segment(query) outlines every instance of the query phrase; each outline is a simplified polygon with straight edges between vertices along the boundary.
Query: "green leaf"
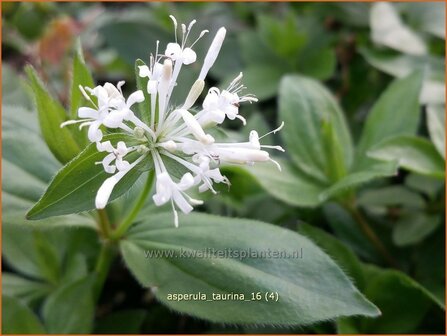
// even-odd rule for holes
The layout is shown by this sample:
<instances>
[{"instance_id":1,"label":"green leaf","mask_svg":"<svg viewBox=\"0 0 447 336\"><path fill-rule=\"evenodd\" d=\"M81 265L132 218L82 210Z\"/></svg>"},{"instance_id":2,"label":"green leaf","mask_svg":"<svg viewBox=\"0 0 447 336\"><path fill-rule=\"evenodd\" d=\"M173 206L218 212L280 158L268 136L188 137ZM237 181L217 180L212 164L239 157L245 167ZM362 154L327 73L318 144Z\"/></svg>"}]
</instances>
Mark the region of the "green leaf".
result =
<instances>
[{"instance_id":1,"label":"green leaf","mask_svg":"<svg viewBox=\"0 0 447 336\"><path fill-rule=\"evenodd\" d=\"M151 121L151 98L147 91L148 77L143 77L145 78L139 76L139 66L147 65L140 59L135 60L135 76L136 80L137 88L143 92L144 96L144 101L138 104L139 112L142 121L149 125Z\"/></svg>"},{"instance_id":2,"label":"green leaf","mask_svg":"<svg viewBox=\"0 0 447 336\"><path fill-rule=\"evenodd\" d=\"M371 110L366 121L359 144L357 148L355 170L368 169L373 162L372 158L367 158L366 154L372 147L389 138L400 135L410 135L415 134L419 120L419 113L420 109L418 101L419 94L421 87L422 75L419 71L402 79L395 80L380 97Z\"/></svg>"},{"instance_id":3,"label":"green leaf","mask_svg":"<svg viewBox=\"0 0 447 336\"><path fill-rule=\"evenodd\" d=\"M419 56L379 50L372 50L362 47L359 51L364 58L373 66L382 71L394 77L403 77L407 76L416 70L423 70L428 68L432 68L438 70L443 69L443 60L441 57ZM427 72L430 76L430 71Z\"/></svg>"},{"instance_id":4,"label":"green leaf","mask_svg":"<svg viewBox=\"0 0 447 336\"><path fill-rule=\"evenodd\" d=\"M363 207L367 207L369 211L384 215L387 213L387 207L396 206L417 210L422 210L425 206L425 200L420 194L410 190L404 186L398 185L394 185L375 189L366 190L359 195L357 199L357 204Z\"/></svg>"},{"instance_id":5,"label":"green leaf","mask_svg":"<svg viewBox=\"0 0 447 336\"><path fill-rule=\"evenodd\" d=\"M276 166L271 163L264 163L256 164L252 167L248 167L244 169L270 194L276 198L293 206L310 207L317 206L320 202L318 196L324 189L321 185L299 172L287 161L282 159L274 158L281 166L281 172L279 172Z\"/></svg>"},{"instance_id":6,"label":"green leaf","mask_svg":"<svg viewBox=\"0 0 447 336\"><path fill-rule=\"evenodd\" d=\"M45 189L46 184L21 168L7 160L3 159L2 160L3 175L9 177L3 179L2 190L7 192L13 195L29 201L37 200L42 193Z\"/></svg>"},{"instance_id":7,"label":"green leaf","mask_svg":"<svg viewBox=\"0 0 447 336\"><path fill-rule=\"evenodd\" d=\"M408 20L410 24L418 29L432 34L440 38L445 39L445 3L440 2L438 3L424 3L407 3L406 5Z\"/></svg>"},{"instance_id":8,"label":"green leaf","mask_svg":"<svg viewBox=\"0 0 447 336\"><path fill-rule=\"evenodd\" d=\"M27 72L30 83L34 93L34 96L39 118L39 122L43 137L51 151L60 162L65 163L69 161L80 152L80 148L70 130L66 128L61 128L60 125L65 121L67 116L64 109L57 100L53 99L38 76L36 72L31 66L26 66L25 71Z\"/></svg>"},{"instance_id":9,"label":"green leaf","mask_svg":"<svg viewBox=\"0 0 447 336\"><path fill-rule=\"evenodd\" d=\"M45 193L42 197L27 214L27 219L40 219L60 215L76 213L83 211L91 210L95 208L95 199L97 191L107 177L112 176L105 172L102 166L94 163L102 160L106 154L97 150L96 144L91 144L76 157L60 170L50 183ZM113 200L125 193L136 181L142 173L147 160L144 160L125 175L115 187L109 200ZM118 141L126 141L129 145L136 140L126 134L115 133L104 137L103 141L111 141L114 147ZM132 157L139 154L135 152L129 155L129 162L133 162Z\"/></svg>"},{"instance_id":10,"label":"green leaf","mask_svg":"<svg viewBox=\"0 0 447 336\"><path fill-rule=\"evenodd\" d=\"M86 256L72 249L73 250L67 251L67 254L64 266L63 275L61 282L64 283L71 281L77 280L87 276L88 272L88 267L86 259Z\"/></svg>"},{"instance_id":11,"label":"green leaf","mask_svg":"<svg viewBox=\"0 0 447 336\"><path fill-rule=\"evenodd\" d=\"M375 307L363 298L336 264L323 252L307 239L291 231L257 221L227 218L201 214L192 214L180 217L180 228L175 228L171 213L157 215L132 227L126 238L120 242L121 251L127 265L139 281L145 286L156 287L155 294L158 299L172 309L216 322L235 323L265 323L279 325L301 325L342 316L357 315L376 316L380 313ZM176 293L200 293L211 299L213 294L242 294L247 301L230 300L224 301L204 301L198 300L184 301L170 300L168 295ZM255 257L241 258L241 254L250 251L262 252L267 250L288 253L289 258L271 257ZM252 293L266 293L277 292L279 301L251 301ZM222 257L208 257L203 254L213 250ZM238 255L223 257L222 253L235 250ZM300 251L305 255L301 258L290 257ZM188 257L181 255L185 253L203 253Z\"/></svg>"},{"instance_id":12,"label":"green leaf","mask_svg":"<svg viewBox=\"0 0 447 336\"><path fill-rule=\"evenodd\" d=\"M300 223L298 229L299 232L306 236L332 257L332 258L340 267L359 289L363 289L365 282L364 276L361 264L356 255L345 245L333 236L318 228L304 223Z\"/></svg>"},{"instance_id":13,"label":"green leaf","mask_svg":"<svg viewBox=\"0 0 447 336\"><path fill-rule=\"evenodd\" d=\"M70 92L71 95L70 100L70 112L69 110L70 119L78 119L78 109L83 106L91 106L91 103L85 99L78 86L94 88L95 84L89 69L85 63L81 43L78 39L73 59L72 72L72 78ZM88 145L87 128L81 130L77 127L72 127L68 130L72 133L75 140L81 149L85 148Z\"/></svg>"},{"instance_id":14,"label":"green leaf","mask_svg":"<svg viewBox=\"0 0 447 336\"><path fill-rule=\"evenodd\" d=\"M394 243L398 246L406 246L416 244L421 241L436 230L436 228L440 226L441 220L439 216L435 215L431 215L420 212L416 212L414 213L409 213L401 217L394 227L393 230L393 239Z\"/></svg>"},{"instance_id":15,"label":"green leaf","mask_svg":"<svg viewBox=\"0 0 447 336\"><path fill-rule=\"evenodd\" d=\"M359 330L355 324L355 320L351 318L339 318L336 323L337 329L337 334L359 334Z\"/></svg>"},{"instance_id":16,"label":"green leaf","mask_svg":"<svg viewBox=\"0 0 447 336\"><path fill-rule=\"evenodd\" d=\"M424 175L436 177L441 179L445 177L445 162L432 143L423 138L412 136L399 136L387 140L374 147L368 152L368 156L381 160L398 162L399 166L411 171Z\"/></svg>"},{"instance_id":17,"label":"green leaf","mask_svg":"<svg viewBox=\"0 0 447 336\"><path fill-rule=\"evenodd\" d=\"M55 247L48 243L43 233L36 230L34 233L33 241L36 252L36 255L35 255L38 268L47 281L53 284L57 284L60 278L61 274L61 267L58 252Z\"/></svg>"},{"instance_id":18,"label":"green leaf","mask_svg":"<svg viewBox=\"0 0 447 336\"><path fill-rule=\"evenodd\" d=\"M424 73L421 91L419 97L420 104L436 104L445 103L445 94L444 90L445 84L445 72L444 59L441 57L424 55L420 56L404 54L386 51L371 50L364 48L360 48L360 52L371 65L380 70L392 76L401 78L407 76L417 70Z\"/></svg>"},{"instance_id":19,"label":"green leaf","mask_svg":"<svg viewBox=\"0 0 447 336\"><path fill-rule=\"evenodd\" d=\"M27 94L26 89L26 84L24 79L17 72L12 66L5 62L2 65L2 104L10 106L14 106L20 108L22 107L31 110L33 105L29 95ZM3 108L2 111L2 118L4 118L7 114Z\"/></svg>"},{"instance_id":20,"label":"green leaf","mask_svg":"<svg viewBox=\"0 0 447 336\"><path fill-rule=\"evenodd\" d=\"M274 51L274 49L270 48L263 38L257 32L249 31L245 31L240 33L238 37L242 56L245 64L252 64L256 60L255 64L266 65L264 66L275 64L275 62L279 66L284 68L284 71L290 70L289 66L283 62L281 62L282 59ZM263 52L259 54L259 50L263 50Z\"/></svg>"},{"instance_id":21,"label":"green leaf","mask_svg":"<svg viewBox=\"0 0 447 336\"><path fill-rule=\"evenodd\" d=\"M23 107L3 104L2 107L2 131L8 131L25 130L25 131L40 135L39 127L37 123L36 116L34 112Z\"/></svg>"},{"instance_id":22,"label":"green leaf","mask_svg":"<svg viewBox=\"0 0 447 336\"><path fill-rule=\"evenodd\" d=\"M383 315L375 319L358 318L359 333L389 334L396 333L410 333L415 331L433 302L440 304L433 295L426 290L426 289L403 273L393 270L385 270L372 266L367 266L365 275L368 282L365 291L365 295L381 309Z\"/></svg>"},{"instance_id":23,"label":"green leaf","mask_svg":"<svg viewBox=\"0 0 447 336\"><path fill-rule=\"evenodd\" d=\"M258 23L259 31L260 36L273 52L277 53L277 55L281 57L287 62L293 60L293 58L306 42L306 35L298 31L297 23L295 21L296 19L294 15L289 15L281 20L278 20L268 15L259 15L257 19Z\"/></svg>"},{"instance_id":24,"label":"green leaf","mask_svg":"<svg viewBox=\"0 0 447 336\"><path fill-rule=\"evenodd\" d=\"M4 239L2 248L3 256L8 264L14 269L26 275L33 277L33 278L44 279L45 277L42 271L39 267L38 258L36 248L34 241L34 231L28 227L12 225L3 225L2 230L2 234Z\"/></svg>"},{"instance_id":25,"label":"green leaf","mask_svg":"<svg viewBox=\"0 0 447 336\"><path fill-rule=\"evenodd\" d=\"M337 238L364 259L377 262L379 260L375 249L371 244L371 242L367 239L350 213L337 203L328 203L323 205L323 212L327 222Z\"/></svg>"},{"instance_id":26,"label":"green leaf","mask_svg":"<svg viewBox=\"0 0 447 336\"><path fill-rule=\"evenodd\" d=\"M79 107L83 106L87 106L88 103L80 91L79 86L93 88L95 85L94 81L89 69L86 64L84 59L83 54L82 48L80 40L77 41L76 51L73 58L72 73L71 93L70 106L70 113L71 119L76 119Z\"/></svg>"},{"instance_id":27,"label":"green leaf","mask_svg":"<svg viewBox=\"0 0 447 336\"><path fill-rule=\"evenodd\" d=\"M324 183L336 180L344 176L351 164L352 158L352 148L351 137L343 114L331 93L322 86L318 82L308 78L296 75L285 76L280 85L279 106L280 119L284 121L285 125L281 134L285 142L287 151L298 169Z\"/></svg>"},{"instance_id":28,"label":"green leaf","mask_svg":"<svg viewBox=\"0 0 447 336\"><path fill-rule=\"evenodd\" d=\"M445 306L445 235L444 226L442 225L437 231L438 234L433 234L418 245L418 252L415 256L414 265L414 270L415 278L426 288L430 291L437 300L439 305L444 308Z\"/></svg>"},{"instance_id":29,"label":"green leaf","mask_svg":"<svg viewBox=\"0 0 447 336\"><path fill-rule=\"evenodd\" d=\"M8 130L3 132L3 156L2 161L3 169L2 182L3 197L2 201L3 205L3 224L26 225L34 225L38 227L71 226L69 225L80 226L94 227L95 225L93 218L81 215L73 215L61 217L57 219L49 219L36 221L32 222L25 219L25 212L32 207L34 202L38 200L45 190L47 184L61 165L54 158L47 148L45 144L38 134L28 132L23 129L19 129L15 131Z\"/></svg>"},{"instance_id":30,"label":"green leaf","mask_svg":"<svg viewBox=\"0 0 447 336\"><path fill-rule=\"evenodd\" d=\"M322 202L326 201L331 198L338 196L343 196L343 194L348 192L354 189L360 185L370 182L376 179L388 177L393 176L397 174L397 166L395 162L392 162L384 164L376 164L368 170L359 171L350 173L342 178L331 186L322 192L319 196L320 201Z\"/></svg>"},{"instance_id":31,"label":"green leaf","mask_svg":"<svg viewBox=\"0 0 447 336\"><path fill-rule=\"evenodd\" d=\"M320 80L326 80L333 75L337 64L337 58L335 52L331 46L332 38L319 19L313 18L309 20L300 20L303 25L307 35L307 44L300 50L298 55L294 56L295 60L295 70L301 74L313 77Z\"/></svg>"},{"instance_id":32,"label":"green leaf","mask_svg":"<svg viewBox=\"0 0 447 336\"><path fill-rule=\"evenodd\" d=\"M92 292L93 277L87 277L71 283L66 284L54 292L47 300L43 308L43 316L49 333L66 334L72 333L75 334L87 334L91 332L94 316L94 302Z\"/></svg>"},{"instance_id":33,"label":"green leaf","mask_svg":"<svg viewBox=\"0 0 447 336\"><path fill-rule=\"evenodd\" d=\"M8 296L2 295L2 334L46 334L45 330L43 326L35 314L26 306L17 299Z\"/></svg>"},{"instance_id":34,"label":"green leaf","mask_svg":"<svg viewBox=\"0 0 447 336\"><path fill-rule=\"evenodd\" d=\"M2 215L3 224L7 224L19 226L27 226L35 228L43 228L68 227L81 227L96 228L96 223L93 217L81 214L71 214L56 218L47 218L40 220L30 220L26 219L26 212L32 207L34 202L29 202L24 206L20 206L20 209L9 210ZM13 204L17 206L17 202L24 201L15 199ZM7 199L10 203L11 195L7 195Z\"/></svg>"},{"instance_id":35,"label":"green leaf","mask_svg":"<svg viewBox=\"0 0 447 336\"><path fill-rule=\"evenodd\" d=\"M332 49L328 48L320 49L317 53L309 55L306 54L305 57L301 56L301 60L298 65L298 71L304 75L313 77L321 80L325 80L332 76L335 70L337 64L337 60L336 53Z\"/></svg>"},{"instance_id":36,"label":"green leaf","mask_svg":"<svg viewBox=\"0 0 447 336\"><path fill-rule=\"evenodd\" d=\"M444 189L444 185L443 181L435 178L416 174L412 173L406 177L405 181L405 185L414 190L422 193L428 196L430 200L434 200L439 192Z\"/></svg>"},{"instance_id":37,"label":"green leaf","mask_svg":"<svg viewBox=\"0 0 447 336\"><path fill-rule=\"evenodd\" d=\"M427 123L430 135L430 137L439 153L445 160L446 139L445 120L445 106L441 105L428 105L427 108Z\"/></svg>"},{"instance_id":38,"label":"green leaf","mask_svg":"<svg viewBox=\"0 0 447 336\"><path fill-rule=\"evenodd\" d=\"M2 293L7 296L16 298L24 302L29 305L31 305L45 296L51 291L51 286L48 284L40 281L30 280L16 275L8 272L2 274Z\"/></svg>"},{"instance_id":39,"label":"green leaf","mask_svg":"<svg viewBox=\"0 0 447 336\"><path fill-rule=\"evenodd\" d=\"M6 131L2 132L2 158L7 161L23 170L36 179L46 183L51 179L54 174L61 166L48 149L41 137L36 134L21 129L16 131ZM3 175L3 180L5 181L9 175ZM16 181L17 185L20 181Z\"/></svg>"}]
</instances>

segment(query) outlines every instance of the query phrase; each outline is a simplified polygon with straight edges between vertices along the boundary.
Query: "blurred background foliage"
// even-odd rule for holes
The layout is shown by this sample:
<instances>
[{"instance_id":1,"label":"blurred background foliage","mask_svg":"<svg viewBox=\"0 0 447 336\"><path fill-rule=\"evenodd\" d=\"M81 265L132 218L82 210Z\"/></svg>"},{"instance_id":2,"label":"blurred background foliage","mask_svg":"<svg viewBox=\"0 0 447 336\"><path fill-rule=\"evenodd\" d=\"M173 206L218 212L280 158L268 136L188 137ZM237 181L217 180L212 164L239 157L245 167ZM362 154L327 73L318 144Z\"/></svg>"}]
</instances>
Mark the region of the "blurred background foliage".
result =
<instances>
[{"instance_id":1,"label":"blurred background foliage","mask_svg":"<svg viewBox=\"0 0 447 336\"><path fill-rule=\"evenodd\" d=\"M241 70L244 74L244 83L261 102L241 108L249 124L241 133L256 129L262 134L278 126L278 93L283 75L300 74L321 81L336 97L343 109L355 141L359 138L369 110L394 77L401 78L420 68L424 70L423 89L419 98L421 111L418 135L427 138L433 128L441 128L441 138L431 139L441 155L445 147L444 112L437 124L430 121L430 109L445 105L444 86L445 14L444 3L398 3L391 5L413 35L410 39L386 39L385 21L391 12L377 14L383 18L382 25L374 25L371 4L361 3L74 3L2 3L2 62L3 87L2 106L13 114L29 113L34 111L27 84L22 78L23 66L29 62L36 67L50 89L64 104L68 104L71 62L78 37L82 44L86 61L98 83L126 80L128 89L134 87L134 63L137 57L147 61L158 39L162 46L173 39L173 27L167 15L174 14L181 23L197 18L197 31L207 28L212 32L225 25L228 33L220 55L210 74L209 85L226 85ZM207 212L228 216L252 218L288 227L307 235L331 255L347 273L363 293L382 310L383 316L377 319L351 318L296 329L290 328L224 326L177 314L157 303L150 291L142 289L119 261L114 265L95 313L94 331L98 333L282 333L444 333L444 287L445 215L444 180L408 168L392 178L379 179L359 187L357 203L395 260L398 270L391 269L360 230L354 217L337 203L326 201L313 208L294 206L294 202L271 196L244 169L228 168L226 172L234 187L229 190L224 188L218 197L210 197L203 209ZM79 279L92 267L98 247L94 234L89 229L56 230L51 233L3 225L3 293L9 297L5 302L14 316L28 315L56 290L63 302L78 302L79 297L64 297L64 290L58 287L64 277ZM185 97L200 68L200 64L195 64L179 80L175 98L179 102ZM198 59L202 59L213 35L209 34L196 47ZM229 131L239 131L239 122L229 122ZM3 128L14 127L13 117L3 124ZM84 316L73 316L71 323L80 323ZM38 327L38 320L27 319L32 328ZM300 125L295 125L296 133L300 134Z\"/></svg>"}]
</instances>

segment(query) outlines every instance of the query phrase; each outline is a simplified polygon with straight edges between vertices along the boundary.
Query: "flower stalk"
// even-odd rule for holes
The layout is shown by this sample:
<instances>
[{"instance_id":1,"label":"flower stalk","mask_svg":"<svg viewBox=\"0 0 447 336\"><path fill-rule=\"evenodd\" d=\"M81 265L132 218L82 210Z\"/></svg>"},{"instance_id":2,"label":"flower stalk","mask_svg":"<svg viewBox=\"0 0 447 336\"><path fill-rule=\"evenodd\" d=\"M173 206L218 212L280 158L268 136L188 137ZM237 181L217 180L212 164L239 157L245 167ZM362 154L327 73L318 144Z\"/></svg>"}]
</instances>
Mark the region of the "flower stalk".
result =
<instances>
[{"instance_id":1,"label":"flower stalk","mask_svg":"<svg viewBox=\"0 0 447 336\"><path fill-rule=\"evenodd\" d=\"M118 240L128 231L129 227L133 224L135 219L144 205L145 201L146 201L147 197L152 189L155 176L154 170L149 170L147 178L144 187L139 196L132 209L128 215L111 235L111 240Z\"/></svg>"}]
</instances>

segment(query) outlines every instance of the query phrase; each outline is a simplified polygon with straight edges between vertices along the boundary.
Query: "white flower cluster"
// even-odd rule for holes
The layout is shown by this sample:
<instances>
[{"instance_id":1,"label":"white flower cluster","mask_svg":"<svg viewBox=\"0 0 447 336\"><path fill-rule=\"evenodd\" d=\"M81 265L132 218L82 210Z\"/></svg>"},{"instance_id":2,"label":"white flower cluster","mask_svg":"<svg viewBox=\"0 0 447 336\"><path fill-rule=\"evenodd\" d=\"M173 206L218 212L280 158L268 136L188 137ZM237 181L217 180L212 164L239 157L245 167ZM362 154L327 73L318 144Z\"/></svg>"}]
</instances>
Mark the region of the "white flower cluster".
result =
<instances>
[{"instance_id":1,"label":"white flower cluster","mask_svg":"<svg viewBox=\"0 0 447 336\"><path fill-rule=\"evenodd\" d=\"M214 193L213 183L229 183L228 179L222 175L218 167L222 163L251 165L257 162L272 161L279 167L262 148L271 148L283 151L282 147L261 145L257 131L251 131L248 142L236 143L219 143L205 130L222 123L227 118L231 120L240 119L245 125L245 120L239 113L239 104L243 102L257 102L253 95L239 95L245 87L240 84L242 73L237 76L225 91L214 87L209 90L198 113L189 111L204 90L204 79L217 58L226 34L225 28L220 28L216 34L207 53L198 78L192 86L183 105L176 107L170 106L170 99L182 66L194 63L197 57L192 48L195 44L207 31L202 31L196 40L187 47L188 37L196 20L187 25L181 24L182 39L180 44L177 40L177 20L171 16L175 29L175 43L168 43L164 54L158 54L158 41L155 55L151 55L149 66L139 66L139 77L148 78L147 92L150 97L150 125L146 124L137 117L131 109L134 104L144 102L145 96L141 90L132 93L126 101L120 89L125 82L119 82L116 87L109 83L94 88L80 87L81 92L93 107L81 107L78 111L79 120L70 120L60 126L81 122L80 127L88 126L88 139L96 144L98 151L108 152L101 163L106 172L113 175L105 180L97 192L96 206L99 210L106 206L114 187L125 175L146 157L153 158L156 177L156 189L153 200L158 207L171 201L175 222L178 227L177 207L184 213L192 212L193 206L203 202L192 198L185 192L197 185L201 193L209 189ZM115 149L109 141L102 142L104 128L117 129L146 141L143 145L129 147L122 141L118 142ZM170 158L186 168L187 172L177 182L171 175L164 162L163 158ZM135 151L141 155L131 163L125 160L126 155ZM272 132L278 131L282 126Z\"/></svg>"}]
</instances>

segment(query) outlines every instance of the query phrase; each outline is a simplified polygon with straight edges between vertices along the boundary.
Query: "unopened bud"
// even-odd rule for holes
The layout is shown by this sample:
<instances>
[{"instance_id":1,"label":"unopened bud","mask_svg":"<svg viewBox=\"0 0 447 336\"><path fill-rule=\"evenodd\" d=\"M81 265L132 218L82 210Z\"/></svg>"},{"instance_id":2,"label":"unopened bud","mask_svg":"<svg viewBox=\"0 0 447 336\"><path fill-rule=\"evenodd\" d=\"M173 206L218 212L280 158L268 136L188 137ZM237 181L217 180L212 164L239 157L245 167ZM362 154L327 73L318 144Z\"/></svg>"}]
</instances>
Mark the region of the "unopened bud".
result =
<instances>
[{"instance_id":1,"label":"unopened bud","mask_svg":"<svg viewBox=\"0 0 447 336\"><path fill-rule=\"evenodd\" d=\"M137 153L142 154L144 154L148 152L149 150L149 148L148 147L144 145L140 145L139 147L138 145L137 152Z\"/></svg>"},{"instance_id":2,"label":"unopened bud","mask_svg":"<svg viewBox=\"0 0 447 336\"><path fill-rule=\"evenodd\" d=\"M220 51L222 45L225 38L226 33L226 29L223 27L218 30L218 31L215 36L208 51L203 64L200 74L198 78L202 80L204 80L204 79L215 62Z\"/></svg>"},{"instance_id":3,"label":"unopened bud","mask_svg":"<svg viewBox=\"0 0 447 336\"><path fill-rule=\"evenodd\" d=\"M191 88L186 99L184 104L182 108L184 109L188 109L192 107L202 92L204 88L204 81L200 79L197 79Z\"/></svg>"},{"instance_id":4,"label":"unopened bud","mask_svg":"<svg viewBox=\"0 0 447 336\"><path fill-rule=\"evenodd\" d=\"M145 132L141 127L135 127L134 129L134 133L135 137L139 139L144 138Z\"/></svg>"}]
</instances>

